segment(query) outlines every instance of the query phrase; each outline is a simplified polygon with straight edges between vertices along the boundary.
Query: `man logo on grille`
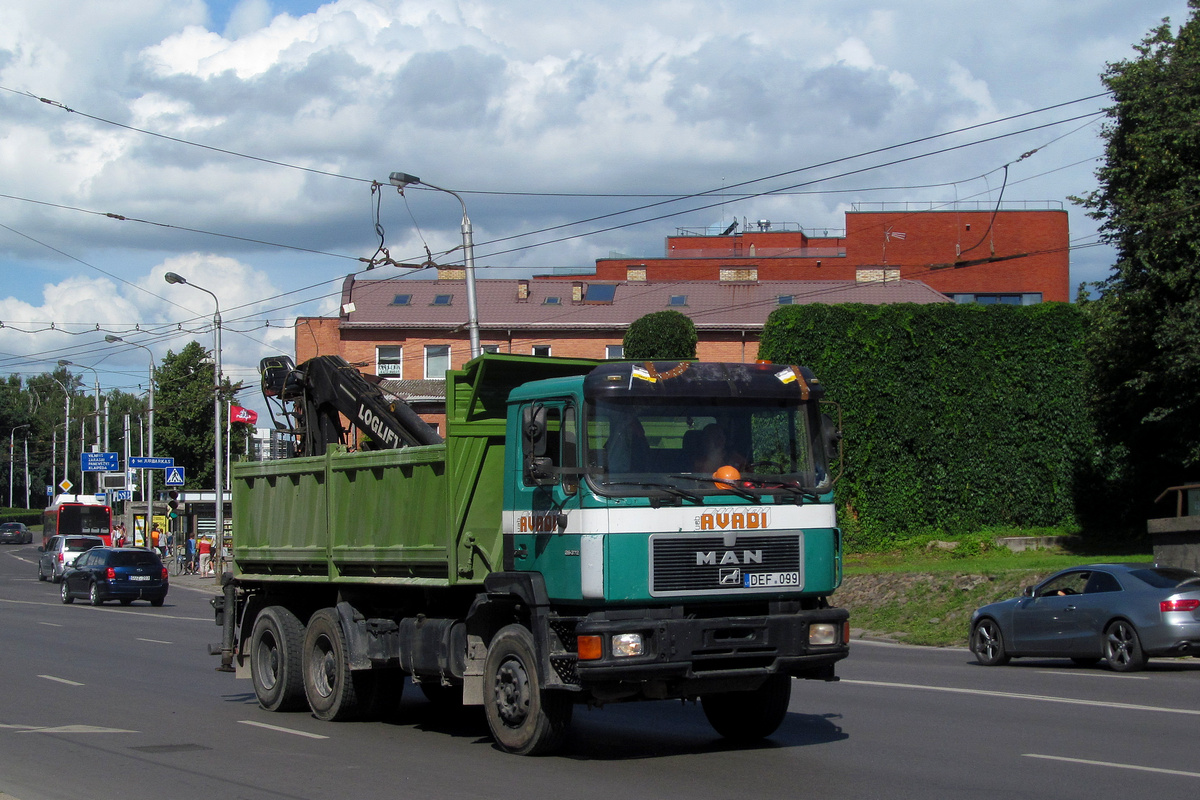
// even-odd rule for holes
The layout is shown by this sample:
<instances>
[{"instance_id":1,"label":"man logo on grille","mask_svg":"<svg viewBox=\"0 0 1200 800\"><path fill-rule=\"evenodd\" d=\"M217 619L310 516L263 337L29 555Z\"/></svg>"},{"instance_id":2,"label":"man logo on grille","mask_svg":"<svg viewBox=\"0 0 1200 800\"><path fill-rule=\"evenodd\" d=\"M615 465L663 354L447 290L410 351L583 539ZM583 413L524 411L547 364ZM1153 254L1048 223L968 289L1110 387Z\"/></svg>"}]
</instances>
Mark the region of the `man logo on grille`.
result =
<instances>
[{"instance_id":1,"label":"man logo on grille","mask_svg":"<svg viewBox=\"0 0 1200 800\"><path fill-rule=\"evenodd\" d=\"M719 573L719 584L723 586L728 585L741 585L742 581L740 569L722 569Z\"/></svg>"}]
</instances>

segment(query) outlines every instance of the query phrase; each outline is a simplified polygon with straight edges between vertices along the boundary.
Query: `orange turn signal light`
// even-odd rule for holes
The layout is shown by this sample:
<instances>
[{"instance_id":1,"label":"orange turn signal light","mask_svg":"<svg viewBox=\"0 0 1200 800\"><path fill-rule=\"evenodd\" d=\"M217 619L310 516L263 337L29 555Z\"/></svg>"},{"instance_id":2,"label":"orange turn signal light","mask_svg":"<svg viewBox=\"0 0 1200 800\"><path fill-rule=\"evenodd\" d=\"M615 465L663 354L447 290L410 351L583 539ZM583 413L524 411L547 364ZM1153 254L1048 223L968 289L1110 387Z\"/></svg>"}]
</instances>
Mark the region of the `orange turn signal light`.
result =
<instances>
[{"instance_id":1,"label":"orange turn signal light","mask_svg":"<svg viewBox=\"0 0 1200 800\"><path fill-rule=\"evenodd\" d=\"M577 656L579 660L597 660L603 658L603 642L602 637L593 635L577 636Z\"/></svg>"}]
</instances>

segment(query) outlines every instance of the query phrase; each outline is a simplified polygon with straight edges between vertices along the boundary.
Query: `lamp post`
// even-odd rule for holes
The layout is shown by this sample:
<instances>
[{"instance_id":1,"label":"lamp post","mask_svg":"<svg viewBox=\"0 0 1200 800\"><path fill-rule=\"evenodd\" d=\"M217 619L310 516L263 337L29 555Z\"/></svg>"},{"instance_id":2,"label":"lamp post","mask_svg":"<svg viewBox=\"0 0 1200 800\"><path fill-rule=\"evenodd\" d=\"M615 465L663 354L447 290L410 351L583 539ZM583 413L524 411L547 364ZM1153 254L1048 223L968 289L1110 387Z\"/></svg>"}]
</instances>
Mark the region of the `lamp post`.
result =
<instances>
[{"instance_id":1,"label":"lamp post","mask_svg":"<svg viewBox=\"0 0 1200 800\"><path fill-rule=\"evenodd\" d=\"M94 451L98 453L100 449L101 433L100 406L101 406L100 393L100 387L98 373L94 368L72 362L68 360L59 360L58 365L63 367L72 366L92 371L95 379L95 444ZM99 473L97 473L97 491L100 491L101 481ZM81 486L83 482L83 477L81 474Z\"/></svg>"},{"instance_id":2,"label":"lamp post","mask_svg":"<svg viewBox=\"0 0 1200 800\"><path fill-rule=\"evenodd\" d=\"M69 430L70 410L70 393L66 385L51 375L49 378L63 388L65 399L64 443L64 481L69 481L69 442L70 434ZM55 489L59 488L56 484Z\"/></svg>"},{"instance_id":3,"label":"lamp post","mask_svg":"<svg viewBox=\"0 0 1200 800\"><path fill-rule=\"evenodd\" d=\"M462 219L461 226L464 254L464 267L467 297L468 327L471 359L481 354L480 333L477 309L472 228L465 204L461 196L454 191L427 183L415 176L400 172L392 172L389 177L389 182L402 190L406 185L420 185L452 195L459 201L462 208Z\"/></svg>"},{"instance_id":4,"label":"lamp post","mask_svg":"<svg viewBox=\"0 0 1200 800\"><path fill-rule=\"evenodd\" d=\"M24 424L12 428L10 432L10 455L9 472L10 482L8 507L13 508L13 483L14 461L13 454L15 443L15 431L19 429L29 428L30 424ZM28 487L26 485L26 495L28 499ZM27 499L26 507L29 505Z\"/></svg>"},{"instance_id":5,"label":"lamp post","mask_svg":"<svg viewBox=\"0 0 1200 800\"><path fill-rule=\"evenodd\" d=\"M153 458L154 454L155 377L154 372L155 363L152 350L146 346L135 342L127 341L116 335L106 335L105 340L110 343L120 343L140 348L146 351L149 355L148 379L149 383L148 456ZM153 514L153 503L154 469L144 470L145 497L147 498L148 524L152 524Z\"/></svg>"},{"instance_id":6,"label":"lamp post","mask_svg":"<svg viewBox=\"0 0 1200 800\"><path fill-rule=\"evenodd\" d=\"M218 564L221 565L220 556L224 541L223 474L222 433L222 420L220 390L221 386L221 317L218 298L214 293L188 281L177 273L167 272L164 279L171 284L185 284L208 294L213 298L216 308L213 319L214 331L215 384L214 391L214 405L215 477L214 485L215 493L216 550L218 558Z\"/></svg>"}]
</instances>

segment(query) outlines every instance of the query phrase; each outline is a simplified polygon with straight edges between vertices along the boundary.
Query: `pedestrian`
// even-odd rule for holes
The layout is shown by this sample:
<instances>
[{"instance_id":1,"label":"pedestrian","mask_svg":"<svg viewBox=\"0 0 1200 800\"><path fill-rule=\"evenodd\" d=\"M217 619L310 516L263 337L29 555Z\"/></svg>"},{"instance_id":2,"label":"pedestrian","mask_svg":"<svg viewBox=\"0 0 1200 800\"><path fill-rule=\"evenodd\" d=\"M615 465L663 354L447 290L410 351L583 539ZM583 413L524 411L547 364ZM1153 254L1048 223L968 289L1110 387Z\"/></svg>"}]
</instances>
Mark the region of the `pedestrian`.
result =
<instances>
[{"instance_id":1,"label":"pedestrian","mask_svg":"<svg viewBox=\"0 0 1200 800\"><path fill-rule=\"evenodd\" d=\"M195 573L196 569L196 563L197 551L195 538L189 535L186 541L186 564L185 568L186 572L190 574Z\"/></svg>"},{"instance_id":2,"label":"pedestrian","mask_svg":"<svg viewBox=\"0 0 1200 800\"><path fill-rule=\"evenodd\" d=\"M211 573L211 557L212 547L211 540L207 537L202 537L199 542L198 546L199 560L199 572L201 577L208 577Z\"/></svg>"}]
</instances>

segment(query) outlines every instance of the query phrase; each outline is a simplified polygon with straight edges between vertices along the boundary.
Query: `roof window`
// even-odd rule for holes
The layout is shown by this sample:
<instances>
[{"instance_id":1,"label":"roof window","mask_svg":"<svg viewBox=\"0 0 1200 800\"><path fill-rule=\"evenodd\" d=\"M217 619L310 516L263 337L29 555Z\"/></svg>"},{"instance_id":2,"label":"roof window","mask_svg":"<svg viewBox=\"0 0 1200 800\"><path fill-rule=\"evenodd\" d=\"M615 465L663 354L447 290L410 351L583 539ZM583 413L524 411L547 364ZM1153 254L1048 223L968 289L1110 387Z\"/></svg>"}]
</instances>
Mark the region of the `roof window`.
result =
<instances>
[{"instance_id":1,"label":"roof window","mask_svg":"<svg viewBox=\"0 0 1200 800\"><path fill-rule=\"evenodd\" d=\"M432 305L437 306L450 306L452 303L453 295L449 294L440 294L435 296Z\"/></svg>"},{"instance_id":2,"label":"roof window","mask_svg":"<svg viewBox=\"0 0 1200 800\"><path fill-rule=\"evenodd\" d=\"M396 294L394 297L390 305L397 306L407 306L411 304L412 294Z\"/></svg>"}]
</instances>

